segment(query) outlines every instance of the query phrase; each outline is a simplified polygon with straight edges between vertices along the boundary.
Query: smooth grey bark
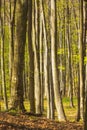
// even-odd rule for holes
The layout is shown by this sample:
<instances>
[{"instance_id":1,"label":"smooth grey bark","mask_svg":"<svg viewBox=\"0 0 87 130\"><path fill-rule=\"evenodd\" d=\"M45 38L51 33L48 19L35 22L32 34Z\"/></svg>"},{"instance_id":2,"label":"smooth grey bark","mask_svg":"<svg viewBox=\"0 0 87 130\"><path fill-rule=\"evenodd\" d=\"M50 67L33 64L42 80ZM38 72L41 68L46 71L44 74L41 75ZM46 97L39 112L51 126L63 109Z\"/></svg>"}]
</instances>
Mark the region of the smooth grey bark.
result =
<instances>
[{"instance_id":1,"label":"smooth grey bark","mask_svg":"<svg viewBox=\"0 0 87 130\"><path fill-rule=\"evenodd\" d=\"M50 39L51 41L50 28L50 24L49 26L50 18L50 4L49 0L45 0L45 1L42 0L43 10L43 18L44 16L43 20L44 36L44 45L45 43L44 50L45 50L44 54L45 52L44 57L44 75L45 83L45 87L47 94L46 92L47 96L47 118L53 119L55 114L54 113L54 96L53 85L52 72L51 57L51 44ZM45 8L47 8L47 12L46 13ZM48 20L47 18L48 16Z\"/></svg>"},{"instance_id":2,"label":"smooth grey bark","mask_svg":"<svg viewBox=\"0 0 87 130\"><path fill-rule=\"evenodd\" d=\"M49 83L48 78L49 80L48 75L48 49L47 45L46 32L44 22L43 20L44 35L43 41L44 45L44 82L45 88L47 99L47 118L50 118L50 105L49 92L49 86L48 85Z\"/></svg>"},{"instance_id":3,"label":"smooth grey bark","mask_svg":"<svg viewBox=\"0 0 87 130\"><path fill-rule=\"evenodd\" d=\"M84 71L85 73L84 59L84 55L85 51L84 48L83 35L83 0L80 0L80 51L79 49L80 59L79 65L80 69L79 67L80 71L80 110L81 118L84 119L84 96L85 92L84 94L85 88L85 75Z\"/></svg>"},{"instance_id":4,"label":"smooth grey bark","mask_svg":"<svg viewBox=\"0 0 87 130\"><path fill-rule=\"evenodd\" d=\"M56 52L57 54L56 49L56 37L58 37L54 34L56 34L56 28L55 23L56 25L55 21L56 23L55 19L56 15L55 17L56 12L55 11L56 5L56 1L52 0L51 1L51 55L52 65L52 69L53 83L54 91L55 103L57 111L59 121L65 121L66 119L63 107L62 100L61 98L59 85L58 80L57 65Z\"/></svg>"},{"instance_id":5,"label":"smooth grey bark","mask_svg":"<svg viewBox=\"0 0 87 130\"><path fill-rule=\"evenodd\" d=\"M34 8L35 12L34 10L34 15L33 30L33 40L34 54L34 75L35 73L34 77L35 89L35 93L36 105L35 103L36 109L36 113L39 114L41 113L41 89L40 74L40 68L39 64L40 66L39 62L40 64L39 59L39 41L38 36L39 38L38 25L38 21L39 23L38 17L37 2L36 0L34 2Z\"/></svg>"},{"instance_id":6,"label":"smooth grey bark","mask_svg":"<svg viewBox=\"0 0 87 130\"><path fill-rule=\"evenodd\" d=\"M77 93L78 91L77 96L77 115L76 120L79 121L80 119L80 80L79 69L79 65L77 66L78 68L78 82L77 86L78 84L77 89Z\"/></svg>"},{"instance_id":7,"label":"smooth grey bark","mask_svg":"<svg viewBox=\"0 0 87 130\"><path fill-rule=\"evenodd\" d=\"M73 86L72 77L72 73L71 60L71 41L72 43L70 35L71 31L70 33L71 29L70 25L71 26L70 24L71 14L69 7L69 1L67 4L67 25L68 23L67 28L67 37L68 51L68 59L69 63L68 61L69 69L68 67L69 79L69 90L70 102L70 106L73 107L74 107L73 100Z\"/></svg>"},{"instance_id":8,"label":"smooth grey bark","mask_svg":"<svg viewBox=\"0 0 87 130\"><path fill-rule=\"evenodd\" d=\"M43 39L43 15L42 4L42 0L39 0L38 4L39 2L38 8L39 8L38 12L39 10L39 32L40 30L39 35L39 51L40 65L40 74L41 88L41 114L43 112L44 108L44 86L43 73L43 67L44 63L43 58L43 46L44 48Z\"/></svg>"}]
</instances>

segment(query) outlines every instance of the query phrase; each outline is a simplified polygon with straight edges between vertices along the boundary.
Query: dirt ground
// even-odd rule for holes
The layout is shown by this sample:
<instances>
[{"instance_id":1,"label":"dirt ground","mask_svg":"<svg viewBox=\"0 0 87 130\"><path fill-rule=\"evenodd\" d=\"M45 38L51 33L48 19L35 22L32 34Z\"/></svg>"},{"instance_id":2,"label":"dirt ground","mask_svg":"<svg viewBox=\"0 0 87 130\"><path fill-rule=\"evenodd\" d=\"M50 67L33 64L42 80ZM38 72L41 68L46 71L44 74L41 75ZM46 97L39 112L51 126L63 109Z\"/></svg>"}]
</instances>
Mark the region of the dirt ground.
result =
<instances>
[{"instance_id":1,"label":"dirt ground","mask_svg":"<svg viewBox=\"0 0 87 130\"><path fill-rule=\"evenodd\" d=\"M81 123L73 122L61 122L61 123L56 121L50 120L43 117L32 117L32 118L28 115L20 114L22 115L15 115L17 116L10 114L9 114L5 112L2 113L1 111L0 116L0 130L83 130L83 127Z\"/></svg>"}]
</instances>

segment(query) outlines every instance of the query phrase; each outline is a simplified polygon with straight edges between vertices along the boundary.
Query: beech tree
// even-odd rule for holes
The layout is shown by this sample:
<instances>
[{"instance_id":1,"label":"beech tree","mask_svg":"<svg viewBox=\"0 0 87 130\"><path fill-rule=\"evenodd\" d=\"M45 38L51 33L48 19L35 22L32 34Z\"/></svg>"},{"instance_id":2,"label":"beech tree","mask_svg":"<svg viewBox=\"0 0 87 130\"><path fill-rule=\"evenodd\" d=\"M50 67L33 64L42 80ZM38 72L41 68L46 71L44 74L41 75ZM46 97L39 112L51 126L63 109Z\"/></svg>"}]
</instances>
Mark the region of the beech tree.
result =
<instances>
[{"instance_id":1,"label":"beech tree","mask_svg":"<svg viewBox=\"0 0 87 130\"><path fill-rule=\"evenodd\" d=\"M84 108L84 130L87 130L87 63L86 65L86 70L85 77L86 75L85 80L85 95ZM87 40L86 42L87 34L87 2L85 2L85 28L84 41L85 46L87 42ZM86 55L87 57L87 54Z\"/></svg>"},{"instance_id":2,"label":"beech tree","mask_svg":"<svg viewBox=\"0 0 87 130\"><path fill-rule=\"evenodd\" d=\"M0 19L1 33L1 40L0 38L1 46L1 71L2 85L3 97L4 99L5 109L8 109L8 104L7 97L6 84L6 79L5 70L5 66L4 53L5 37L5 26L4 28L5 24L5 0L2 2L2 0L0 2ZM4 8L3 12L2 9L1 11L2 7L4 7Z\"/></svg>"},{"instance_id":3,"label":"beech tree","mask_svg":"<svg viewBox=\"0 0 87 130\"><path fill-rule=\"evenodd\" d=\"M59 84L58 80L57 67L56 52L56 40L57 36L55 35L56 33L56 25L55 27L56 23L55 25L56 20L55 22L56 12L55 10L56 6L56 1L52 0L51 1L51 53L52 67L52 71L53 81L54 91L55 103L58 114L58 119L61 121L65 120L63 121L67 120L66 119L64 111L61 97L60 92Z\"/></svg>"},{"instance_id":4,"label":"beech tree","mask_svg":"<svg viewBox=\"0 0 87 130\"><path fill-rule=\"evenodd\" d=\"M80 60L79 64L80 68L80 101L81 99L80 104L80 113L81 111L80 115L81 113L81 118L84 119L84 102L85 88L85 68L84 63L85 49L84 50L85 46L83 40L83 0L80 0L80 52L79 50L80 56Z\"/></svg>"},{"instance_id":5,"label":"beech tree","mask_svg":"<svg viewBox=\"0 0 87 130\"><path fill-rule=\"evenodd\" d=\"M80 118L84 119L84 126L86 129L86 108L86 97L86 83L87 71L85 71L85 67L87 68L86 46L87 20L87 2L82 0L50 0L0 0L0 57L1 55L0 62L0 72L1 70L0 77L0 96L2 96L4 100L5 108L7 109L9 108L24 112L27 105L29 105L30 113L36 114L44 114L46 111L47 118L54 119L55 117L55 113L57 113L58 119L60 122L61 120L65 121L66 119L65 113L62 100L69 99L71 108L74 106L74 100L72 99L78 100L77 111L77 120L79 121ZM12 101L9 103L8 101Z\"/></svg>"},{"instance_id":6,"label":"beech tree","mask_svg":"<svg viewBox=\"0 0 87 130\"><path fill-rule=\"evenodd\" d=\"M17 0L14 0L13 7L12 4L11 0L9 0L9 22L10 20L9 27L9 43L10 41L9 48L9 83L10 81L9 85L11 90L11 86L12 74L12 70L14 55L14 46L15 32L15 18L16 8L16 4ZM13 8L13 13L12 10L12 6Z\"/></svg>"},{"instance_id":7,"label":"beech tree","mask_svg":"<svg viewBox=\"0 0 87 130\"><path fill-rule=\"evenodd\" d=\"M31 9L35 7L32 7L32 0L28 2L28 40L29 44L28 42L29 54L29 71L30 69L29 76L29 91L30 91L29 95L30 99L29 97L30 101L30 112L33 112L34 114L35 110L35 92L34 94L35 90L34 87L35 89L34 82L34 55L33 44L33 40L32 35L33 37L33 33L32 30L33 32L32 27L33 29L32 24L33 20L32 15L33 15L32 10L34 9Z\"/></svg>"},{"instance_id":8,"label":"beech tree","mask_svg":"<svg viewBox=\"0 0 87 130\"><path fill-rule=\"evenodd\" d=\"M24 112L25 110L23 102L24 101L23 96L23 77L24 61L24 53L25 49L26 37L26 32L27 18L28 2L28 0L25 0L24 2L21 0L22 1L17 1L17 8L16 13L17 17L16 28L16 40L14 44L14 59L13 63L12 76L11 91L11 106L12 110L13 108L19 110L17 111L21 111Z\"/></svg>"}]
</instances>

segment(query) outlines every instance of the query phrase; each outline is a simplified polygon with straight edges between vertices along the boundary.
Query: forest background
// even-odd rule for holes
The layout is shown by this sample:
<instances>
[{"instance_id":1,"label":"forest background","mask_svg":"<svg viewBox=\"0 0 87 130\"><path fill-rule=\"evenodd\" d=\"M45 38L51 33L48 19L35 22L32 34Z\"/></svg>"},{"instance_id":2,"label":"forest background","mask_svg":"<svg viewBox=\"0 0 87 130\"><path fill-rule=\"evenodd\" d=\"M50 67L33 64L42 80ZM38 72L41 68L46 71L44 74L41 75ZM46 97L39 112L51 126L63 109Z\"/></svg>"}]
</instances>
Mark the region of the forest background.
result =
<instances>
[{"instance_id":1,"label":"forest background","mask_svg":"<svg viewBox=\"0 0 87 130\"><path fill-rule=\"evenodd\" d=\"M46 0L0 0L0 61L0 107L1 111L5 110L25 113L26 110L30 112L31 114L42 115L42 114L46 116L50 119L55 119L56 116L59 121L66 121L67 119L66 113L65 111L64 102L69 102L68 106L71 108L67 109L70 111L76 109L76 120L79 121L80 119L84 121L84 126L85 130L87 129L87 68L87 58L86 54L87 32L87 1L79 0Z\"/></svg>"}]
</instances>

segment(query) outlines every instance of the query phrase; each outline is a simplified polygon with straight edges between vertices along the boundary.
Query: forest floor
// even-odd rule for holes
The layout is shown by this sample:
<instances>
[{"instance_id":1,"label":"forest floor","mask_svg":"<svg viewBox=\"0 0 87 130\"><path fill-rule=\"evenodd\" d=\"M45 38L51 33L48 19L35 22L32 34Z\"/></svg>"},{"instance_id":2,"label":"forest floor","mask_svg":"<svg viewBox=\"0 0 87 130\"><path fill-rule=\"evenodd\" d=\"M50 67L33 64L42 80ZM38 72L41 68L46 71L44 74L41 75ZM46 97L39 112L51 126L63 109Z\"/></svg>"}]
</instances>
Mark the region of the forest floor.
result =
<instances>
[{"instance_id":1,"label":"forest floor","mask_svg":"<svg viewBox=\"0 0 87 130\"><path fill-rule=\"evenodd\" d=\"M37 117L21 114L17 115L6 113L8 112L0 112L0 130L83 130L83 125L80 121L80 123L74 122L60 122L47 119L44 117Z\"/></svg>"}]
</instances>

